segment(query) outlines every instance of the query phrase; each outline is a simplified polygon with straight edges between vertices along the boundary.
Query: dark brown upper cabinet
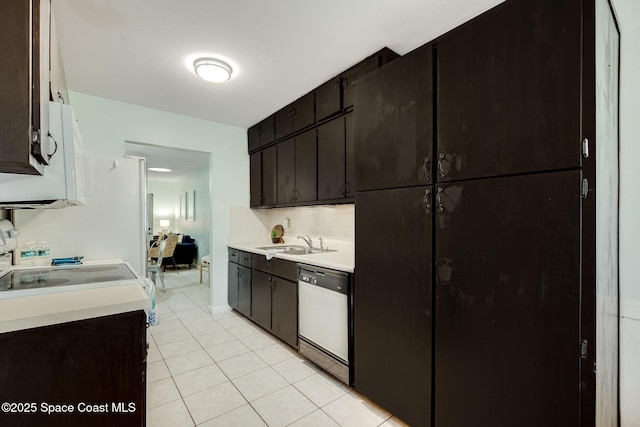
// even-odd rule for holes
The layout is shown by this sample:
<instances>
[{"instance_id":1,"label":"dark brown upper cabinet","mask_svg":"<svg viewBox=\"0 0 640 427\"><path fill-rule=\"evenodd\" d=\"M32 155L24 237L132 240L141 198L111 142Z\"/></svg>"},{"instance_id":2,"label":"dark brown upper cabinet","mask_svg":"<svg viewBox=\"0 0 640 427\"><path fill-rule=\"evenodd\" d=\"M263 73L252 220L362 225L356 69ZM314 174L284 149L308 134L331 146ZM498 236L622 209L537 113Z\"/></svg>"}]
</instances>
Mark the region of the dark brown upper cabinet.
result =
<instances>
[{"instance_id":1,"label":"dark brown upper cabinet","mask_svg":"<svg viewBox=\"0 0 640 427\"><path fill-rule=\"evenodd\" d=\"M316 117L316 121L319 122L323 120L348 109L353 106L353 85L356 80L362 77L398 57L396 53L387 48L384 48L374 54L366 58L342 73L315 89Z\"/></svg>"},{"instance_id":2,"label":"dark brown upper cabinet","mask_svg":"<svg viewBox=\"0 0 640 427\"><path fill-rule=\"evenodd\" d=\"M250 155L250 207L259 207L263 205L262 178L262 152L257 152Z\"/></svg>"},{"instance_id":3,"label":"dark brown upper cabinet","mask_svg":"<svg viewBox=\"0 0 640 427\"><path fill-rule=\"evenodd\" d=\"M341 80L340 76L337 76L320 86L315 91L316 115L317 122L319 122L324 119L341 112L342 108L342 93Z\"/></svg>"},{"instance_id":4,"label":"dark brown upper cabinet","mask_svg":"<svg viewBox=\"0 0 640 427\"><path fill-rule=\"evenodd\" d=\"M379 68L398 57L399 55L386 47L366 58L357 64L345 71L341 74L342 94L342 108L346 110L354 105L354 83L359 79L371 72Z\"/></svg>"},{"instance_id":5,"label":"dark brown upper cabinet","mask_svg":"<svg viewBox=\"0 0 640 427\"><path fill-rule=\"evenodd\" d=\"M355 137L354 114L347 114L345 117L345 174L346 192L345 196L348 198L355 196L355 190L357 186L355 171Z\"/></svg>"},{"instance_id":6,"label":"dark brown upper cabinet","mask_svg":"<svg viewBox=\"0 0 640 427\"><path fill-rule=\"evenodd\" d=\"M251 153L269 144L275 140L275 125L274 116L272 115L248 129L248 151Z\"/></svg>"},{"instance_id":7,"label":"dark brown upper cabinet","mask_svg":"<svg viewBox=\"0 0 640 427\"><path fill-rule=\"evenodd\" d=\"M0 1L0 40L5 41L0 66L0 91L3 101L0 107L0 172L37 175L43 173L45 167L49 162L50 153L48 131L49 73L49 40L50 4L49 0L25 0L21 1Z\"/></svg>"},{"instance_id":8,"label":"dark brown upper cabinet","mask_svg":"<svg viewBox=\"0 0 640 427\"><path fill-rule=\"evenodd\" d=\"M314 124L315 120L314 93L310 92L297 100L293 103L275 113L275 133L276 139L280 139Z\"/></svg>"},{"instance_id":9,"label":"dark brown upper cabinet","mask_svg":"<svg viewBox=\"0 0 640 427\"><path fill-rule=\"evenodd\" d=\"M317 201L317 152L316 129L312 129L277 144L277 164L278 168L277 177L278 198L277 199L278 205L288 205Z\"/></svg>"},{"instance_id":10,"label":"dark brown upper cabinet","mask_svg":"<svg viewBox=\"0 0 640 427\"><path fill-rule=\"evenodd\" d=\"M582 0L510 1L467 23L437 40L437 181L444 181L577 167L581 166L581 14Z\"/></svg>"},{"instance_id":11,"label":"dark brown upper cabinet","mask_svg":"<svg viewBox=\"0 0 640 427\"><path fill-rule=\"evenodd\" d=\"M433 142L432 50L430 46L424 46L388 64L359 81L356 86L356 102L354 108L356 136L355 140L357 156L356 163L357 191L429 184L433 181L431 177Z\"/></svg>"},{"instance_id":12,"label":"dark brown upper cabinet","mask_svg":"<svg viewBox=\"0 0 640 427\"><path fill-rule=\"evenodd\" d=\"M262 206L275 206L277 202L277 150L276 146L272 146L263 150L262 151Z\"/></svg>"},{"instance_id":13,"label":"dark brown upper cabinet","mask_svg":"<svg viewBox=\"0 0 640 427\"><path fill-rule=\"evenodd\" d=\"M339 200L345 198L353 198L355 194L352 180L353 162L353 113L335 119L318 127L318 200L325 201Z\"/></svg>"},{"instance_id":14,"label":"dark brown upper cabinet","mask_svg":"<svg viewBox=\"0 0 640 427\"><path fill-rule=\"evenodd\" d=\"M267 148L250 155L250 207L272 207L276 205L277 201L277 149L275 145Z\"/></svg>"}]
</instances>

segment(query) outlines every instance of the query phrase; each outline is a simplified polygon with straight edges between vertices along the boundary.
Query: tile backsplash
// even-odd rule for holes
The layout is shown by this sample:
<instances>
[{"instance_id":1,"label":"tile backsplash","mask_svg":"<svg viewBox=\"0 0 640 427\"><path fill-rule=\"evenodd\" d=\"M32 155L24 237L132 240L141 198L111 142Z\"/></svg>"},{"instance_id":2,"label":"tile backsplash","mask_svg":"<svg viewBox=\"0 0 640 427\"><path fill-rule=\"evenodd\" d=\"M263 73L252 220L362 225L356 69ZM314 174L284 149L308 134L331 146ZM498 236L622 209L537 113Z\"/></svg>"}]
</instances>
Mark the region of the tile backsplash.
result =
<instances>
[{"instance_id":1,"label":"tile backsplash","mask_svg":"<svg viewBox=\"0 0 640 427\"><path fill-rule=\"evenodd\" d=\"M308 234L312 236L321 236L328 239L350 241L354 241L355 232L354 211L354 204L344 205L290 208L279 208L270 210L270 222L271 226L279 224L285 226L286 219L290 219L290 225L289 229L285 229L285 235L293 235Z\"/></svg>"},{"instance_id":2,"label":"tile backsplash","mask_svg":"<svg viewBox=\"0 0 640 427\"><path fill-rule=\"evenodd\" d=\"M285 228L284 233L285 242L294 243L286 238L293 236L308 234L314 238L321 237L326 240L332 240L353 243L355 239L355 208L353 204L331 205L285 208L264 209L230 208L230 216L229 239L235 241L254 241L268 239L270 230L279 223L285 227L288 218L290 228Z\"/></svg>"}]
</instances>

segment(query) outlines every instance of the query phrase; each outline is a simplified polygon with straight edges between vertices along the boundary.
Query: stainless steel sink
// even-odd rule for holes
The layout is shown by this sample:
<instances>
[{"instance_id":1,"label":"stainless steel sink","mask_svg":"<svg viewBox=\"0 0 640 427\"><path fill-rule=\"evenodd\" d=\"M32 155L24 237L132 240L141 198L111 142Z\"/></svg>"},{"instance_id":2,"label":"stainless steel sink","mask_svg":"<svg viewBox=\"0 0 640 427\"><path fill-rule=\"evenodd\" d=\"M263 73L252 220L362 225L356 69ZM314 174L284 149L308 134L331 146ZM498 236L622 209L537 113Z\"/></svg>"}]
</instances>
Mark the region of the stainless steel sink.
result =
<instances>
[{"instance_id":1,"label":"stainless steel sink","mask_svg":"<svg viewBox=\"0 0 640 427\"><path fill-rule=\"evenodd\" d=\"M337 250L327 249L311 248L299 245L272 245L274 246L257 247L257 249L266 250L273 250L284 253L293 255L297 255L314 254L330 252L334 252Z\"/></svg>"}]
</instances>

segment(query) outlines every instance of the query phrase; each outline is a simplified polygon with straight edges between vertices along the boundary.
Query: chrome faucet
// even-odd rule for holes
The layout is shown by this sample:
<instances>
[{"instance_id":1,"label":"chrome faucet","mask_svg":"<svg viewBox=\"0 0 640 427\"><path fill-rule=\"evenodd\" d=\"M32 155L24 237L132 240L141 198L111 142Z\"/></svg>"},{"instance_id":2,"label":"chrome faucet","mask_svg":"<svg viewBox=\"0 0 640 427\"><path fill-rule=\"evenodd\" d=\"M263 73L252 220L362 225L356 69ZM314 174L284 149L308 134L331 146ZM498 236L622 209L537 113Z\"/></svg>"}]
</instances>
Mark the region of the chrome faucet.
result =
<instances>
[{"instance_id":1,"label":"chrome faucet","mask_svg":"<svg viewBox=\"0 0 640 427\"><path fill-rule=\"evenodd\" d=\"M302 236L297 236L298 239L301 239L305 241L309 247L309 248L313 248L312 240L310 236L307 234L305 234L306 238Z\"/></svg>"}]
</instances>

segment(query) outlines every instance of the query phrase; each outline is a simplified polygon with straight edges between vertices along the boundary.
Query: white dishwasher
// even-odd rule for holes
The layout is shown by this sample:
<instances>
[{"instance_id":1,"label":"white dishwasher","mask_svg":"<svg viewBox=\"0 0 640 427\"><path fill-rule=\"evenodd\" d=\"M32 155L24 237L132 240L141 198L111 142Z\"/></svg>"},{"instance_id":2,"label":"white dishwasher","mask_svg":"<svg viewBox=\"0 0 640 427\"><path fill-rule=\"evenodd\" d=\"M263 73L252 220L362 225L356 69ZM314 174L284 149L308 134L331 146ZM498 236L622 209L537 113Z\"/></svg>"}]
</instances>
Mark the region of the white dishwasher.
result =
<instances>
[{"instance_id":1,"label":"white dishwasher","mask_svg":"<svg viewBox=\"0 0 640 427\"><path fill-rule=\"evenodd\" d=\"M347 384L351 384L350 353L351 332L350 301L350 273L321 268L308 265L298 264L299 332L299 350L300 354Z\"/></svg>"}]
</instances>

